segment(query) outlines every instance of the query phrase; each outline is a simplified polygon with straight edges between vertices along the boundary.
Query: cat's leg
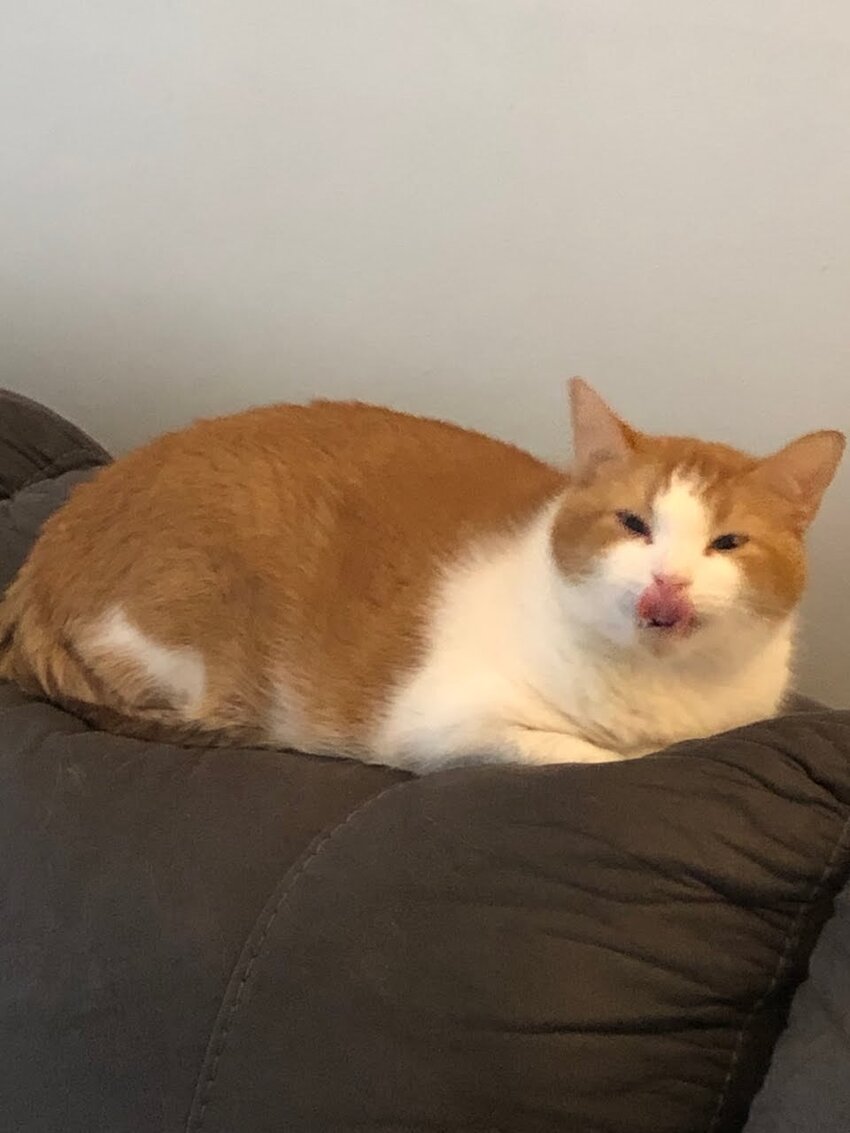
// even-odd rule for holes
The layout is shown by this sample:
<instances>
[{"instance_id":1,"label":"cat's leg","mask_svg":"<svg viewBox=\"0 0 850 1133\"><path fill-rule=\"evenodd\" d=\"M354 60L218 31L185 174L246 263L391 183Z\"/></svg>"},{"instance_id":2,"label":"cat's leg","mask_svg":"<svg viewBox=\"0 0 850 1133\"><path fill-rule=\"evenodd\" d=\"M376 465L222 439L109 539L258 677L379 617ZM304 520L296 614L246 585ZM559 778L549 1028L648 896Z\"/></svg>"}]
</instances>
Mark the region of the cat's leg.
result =
<instances>
[{"instance_id":1,"label":"cat's leg","mask_svg":"<svg viewBox=\"0 0 850 1133\"><path fill-rule=\"evenodd\" d=\"M403 733L390 731L379 737L374 749L374 761L414 771L420 774L456 767L486 763L547 764L616 762L635 757L646 752L624 754L597 745L565 732L535 728L468 715L462 719L436 727L430 722Z\"/></svg>"},{"instance_id":2,"label":"cat's leg","mask_svg":"<svg viewBox=\"0 0 850 1133\"><path fill-rule=\"evenodd\" d=\"M510 726L505 729L503 750L505 759L530 764L597 763L620 761L634 757L601 747L583 739L565 733L541 730L519 726Z\"/></svg>"}]
</instances>

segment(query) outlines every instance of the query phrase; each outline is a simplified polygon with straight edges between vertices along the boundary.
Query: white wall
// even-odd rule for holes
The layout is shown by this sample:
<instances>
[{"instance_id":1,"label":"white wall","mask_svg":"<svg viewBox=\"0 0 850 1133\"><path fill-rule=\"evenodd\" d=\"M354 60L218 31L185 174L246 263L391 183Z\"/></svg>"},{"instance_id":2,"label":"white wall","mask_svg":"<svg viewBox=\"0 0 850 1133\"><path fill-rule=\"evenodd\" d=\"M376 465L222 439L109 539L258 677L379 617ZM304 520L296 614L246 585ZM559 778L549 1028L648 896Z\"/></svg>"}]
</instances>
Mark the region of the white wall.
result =
<instances>
[{"instance_id":1,"label":"white wall","mask_svg":"<svg viewBox=\"0 0 850 1133\"><path fill-rule=\"evenodd\" d=\"M118 449L198 414L311 394L352 395L458 419L555 455L565 448L562 379L581 371L643 427L697 432L764 450L809 427L850 425L850 7L842 0L604 0L124 0L4 0L0 51L0 382L51 402ZM843 473L813 537L815 566L803 671L805 687L835 701L848 701L850 467Z\"/></svg>"}]
</instances>

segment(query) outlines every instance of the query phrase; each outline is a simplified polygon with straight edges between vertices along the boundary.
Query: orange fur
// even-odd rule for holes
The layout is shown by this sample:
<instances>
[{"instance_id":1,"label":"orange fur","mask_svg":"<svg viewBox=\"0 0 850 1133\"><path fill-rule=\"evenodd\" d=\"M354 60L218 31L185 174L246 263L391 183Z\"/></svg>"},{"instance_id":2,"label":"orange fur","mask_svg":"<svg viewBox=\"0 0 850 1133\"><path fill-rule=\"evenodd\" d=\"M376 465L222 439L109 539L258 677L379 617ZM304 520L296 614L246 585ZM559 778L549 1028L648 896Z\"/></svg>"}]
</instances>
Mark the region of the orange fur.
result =
<instances>
[{"instance_id":1,"label":"orange fur","mask_svg":"<svg viewBox=\"0 0 850 1133\"><path fill-rule=\"evenodd\" d=\"M305 719L311 747L347 744L349 750L379 709L388 686L415 659L421 643L429 584L463 542L522 523L565 485L563 474L511 446L453 426L366 406L319 402L306 407L278 406L196 424L182 432L162 437L98 472L49 522L4 601L2 619L14 628L14 639L0 662L0 673L63 703L108 708L138 735L171 719L156 703L158 690L118 657L83 658L70 642L108 607L119 602L144 633L169 646L194 645L205 656L211 684L199 720L186 726L203 743L211 735L257 743L265 741L265 723L273 709L273 679L292 693L294 743Z\"/></svg>"},{"instance_id":2,"label":"orange fur","mask_svg":"<svg viewBox=\"0 0 850 1133\"><path fill-rule=\"evenodd\" d=\"M751 604L765 617L782 617L797 603L804 580L802 489L796 494L779 468L718 444L642 435L591 404L601 432L596 440L591 419L572 477L512 446L451 425L357 404L320 403L271 407L209 421L163 436L102 470L51 518L0 608L0 673L79 712L96 723L129 733L199 742L269 743L284 733L292 746L368 755L368 734L384 710L390 690L421 661L433 596L442 572L471 549L525 528L547 504L562 497L552 535L554 556L566 578L581 575L605 547L623 536L616 509L647 512L655 494L674 472L691 469L701 484L718 532L744 530L751 539L738 553L749 583ZM116 606L150 639L172 649L194 649L203 660L207 678L201 702L187 710L133 660L98 644L91 628Z\"/></svg>"}]
</instances>

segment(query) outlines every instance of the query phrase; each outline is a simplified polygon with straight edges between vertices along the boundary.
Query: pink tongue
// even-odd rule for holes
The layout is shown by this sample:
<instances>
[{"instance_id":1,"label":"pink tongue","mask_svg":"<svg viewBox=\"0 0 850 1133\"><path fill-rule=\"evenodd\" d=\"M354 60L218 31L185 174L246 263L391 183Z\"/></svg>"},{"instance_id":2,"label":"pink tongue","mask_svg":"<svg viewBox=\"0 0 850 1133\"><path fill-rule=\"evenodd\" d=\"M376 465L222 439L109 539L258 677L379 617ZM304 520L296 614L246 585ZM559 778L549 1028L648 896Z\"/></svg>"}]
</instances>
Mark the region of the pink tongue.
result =
<instances>
[{"instance_id":1,"label":"pink tongue","mask_svg":"<svg viewBox=\"0 0 850 1133\"><path fill-rule=\"evenodd\" d=\"M640 619L664 628L679 629L687 629L692 625L695 613L693 605L681 587L661 582L655 581L644 590L638 602L637 613Z\"/></svg>"}]
</instances>

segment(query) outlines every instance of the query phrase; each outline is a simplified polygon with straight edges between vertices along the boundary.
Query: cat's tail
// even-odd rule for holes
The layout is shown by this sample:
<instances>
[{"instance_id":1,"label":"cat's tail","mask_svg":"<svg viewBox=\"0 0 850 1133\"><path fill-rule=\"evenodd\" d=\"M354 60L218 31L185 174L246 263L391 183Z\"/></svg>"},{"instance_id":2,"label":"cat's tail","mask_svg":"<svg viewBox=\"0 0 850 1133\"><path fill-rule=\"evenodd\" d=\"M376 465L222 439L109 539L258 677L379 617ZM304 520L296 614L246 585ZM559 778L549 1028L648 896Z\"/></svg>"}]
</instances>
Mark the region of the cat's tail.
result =
<instances>
[{"instance_id":1,"label":"cat's tail","mask_svg":"<svg viewBox=\"0 0 850 1133\"><path fill-rule=\"evenodd\" d=\"M21 664L17 635L18 627L18 617L16 595L17 585L14 581L0 601L0 679L22 684L27 680Z\"/></svg>"},{"instance_id":2,"label":"cat's tail","mask_svg":"<svg viewBox=\"0 0 850 1133\"><path fill-rule=\"evenodd\" d=\"M55 609L43 607L33 590L25 567L8 588L0 604L0 679L11 681L31 695L49 699L61 704L69 700L95 703L103 698L102 682L75 644L73 635L66 627L62 615Z\"/></svg>"},{"instance_id":3,"label":"cat's tail","mask_svg":"<svg viewBox=\"0 0 850 1133\"><path fill-rule=\"evenodd\" d=\"M76 659L63 645L61 638L52 632L29 588L25 575L19 575L11 584L0 602L0 679L12 682L31 695L59 699L60 691L70 691L85 698L92 694L91 685Z\"/></svg>"}]
</instances>

